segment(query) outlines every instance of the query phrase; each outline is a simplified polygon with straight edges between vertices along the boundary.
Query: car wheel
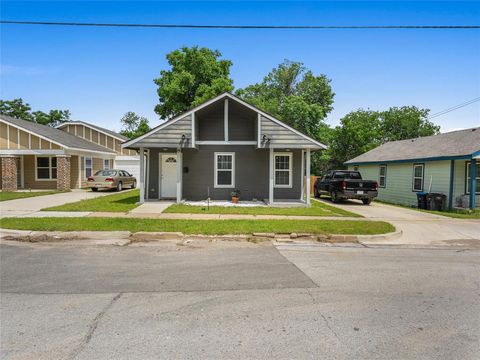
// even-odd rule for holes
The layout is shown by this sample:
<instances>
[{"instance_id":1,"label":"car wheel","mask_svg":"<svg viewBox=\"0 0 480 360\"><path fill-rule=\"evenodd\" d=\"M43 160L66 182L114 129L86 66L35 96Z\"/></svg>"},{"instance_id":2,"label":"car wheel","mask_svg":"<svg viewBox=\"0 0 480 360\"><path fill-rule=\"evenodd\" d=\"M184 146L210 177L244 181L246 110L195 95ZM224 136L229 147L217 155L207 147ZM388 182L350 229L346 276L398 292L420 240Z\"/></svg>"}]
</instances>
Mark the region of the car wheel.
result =
<instances>
[{"instance_id":1,"label":"car wheel","mask_svg":"<svg viewBox=\"0 0 480 360\"><path fill-rule=\"evenodd\" d=\"M372 201L372 199L370 198L365 198L367 199L362 199L363 204L365 205L369 205Z\"/></svg>"},{"instance_id":2,"label":"car wheel","mask_svg":"<svg viewBox=\"0 0 480 360\"><path fill-rule=\"evenodd\" d=\"M134 189L135 189L137 185L135 180L132 184L131 188Z\"/></svg>"},{"instance_id":3,"label":"car wheel","mask_svg":"<svg viewBox=\"0 0 480 360\"><path fill-rule=\"evenodd\" d=\"M94 187L90 189L94 192L97 192L98 190L98 188Z\"/></svg>"},{"instance_id":4,"label":"car wheel","mask_svg":"<svg viewBox=\"0 0 480 360\"><path fill-rule=\"evenodd\" d=\"M117 191L122 191L123 186L122 188L122 182L119 182L117 185Z\"/></svg>"},{"instance_id":5,"label":"car wheel","mask_svg":"<svg viewBox=\"0 0 480 360\"><path fill-rule=\"evenodd\" d=\"M338 203L339 201L338 197L335 191L331 191L330 196L333 203Z\"/></svg>"}]
</instances>

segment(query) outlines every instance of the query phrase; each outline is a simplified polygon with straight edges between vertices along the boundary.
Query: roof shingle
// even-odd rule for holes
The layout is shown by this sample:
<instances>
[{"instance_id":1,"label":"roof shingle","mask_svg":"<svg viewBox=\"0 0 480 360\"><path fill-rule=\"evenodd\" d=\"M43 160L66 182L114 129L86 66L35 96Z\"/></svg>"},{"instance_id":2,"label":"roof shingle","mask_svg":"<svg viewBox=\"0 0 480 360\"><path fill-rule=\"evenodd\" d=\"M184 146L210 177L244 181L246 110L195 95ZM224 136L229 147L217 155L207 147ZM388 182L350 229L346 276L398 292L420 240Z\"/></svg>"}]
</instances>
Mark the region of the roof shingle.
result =
<instances>
[{"instance_id":1,"label":"roof shingle","mask_svg":"<svg viewBox=\"0 0 480 360\"><path fill-rule=\"evenodd\" d=\"M450 157L469 156L480 151L480 127L454 131L437 135L412 139L388 142L369 151L346 162L346 164L373 162L380 162L423 159L445 157Z\"/></svg>"}]
</instances>

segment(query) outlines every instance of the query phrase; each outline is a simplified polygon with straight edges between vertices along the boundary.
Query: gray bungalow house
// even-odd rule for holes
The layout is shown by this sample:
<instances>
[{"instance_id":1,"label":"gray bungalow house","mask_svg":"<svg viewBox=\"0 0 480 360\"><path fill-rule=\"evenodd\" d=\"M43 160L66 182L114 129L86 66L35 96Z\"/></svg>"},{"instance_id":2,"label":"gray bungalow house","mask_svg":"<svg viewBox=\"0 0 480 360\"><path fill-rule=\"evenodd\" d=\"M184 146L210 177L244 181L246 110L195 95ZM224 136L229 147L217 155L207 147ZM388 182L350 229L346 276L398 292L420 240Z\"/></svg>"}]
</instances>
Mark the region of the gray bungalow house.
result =
<instances>
[{"instance_id":1,"label":"gray bungalow house","mask_svg":"<svg viewBox=\"0 0 480 360\"><path fill-rule=\"evenodd\" d=\"M461 207L473 209L480 206L480 128L472 128L420 138L389 142L382 145L346 162L349 169L359 170L364 178L377 180L379 185L379 199L399 204L414 205L417 200L416 196L417 192L429 192L442 193L446 195L448 208Z\"/></svg>"},{"instance_id":2,"label":"gray bungalow house","mask_svg":"<svg viewBox=\"0 0 480 360\"><path fill-rule=\"evenodd\" d=\"M310 157L312 151L325 149L326 146L290 127L277 119L229 93L224 93L164 123L145 134L122 145L123 148L139 150L141 155L139 184L141 193L140 200L176 199L177 203L183 200L202 200L208 197L214 200L226 200L231 198L231 192L238 188L242 200L264 200L268 203L287 201L293 201L310 204L310 194L304 190L310 188ZM142 175L146 166L146 178ZM302 181L306 175L306 184Z\"/></svg>"}]
</instances>

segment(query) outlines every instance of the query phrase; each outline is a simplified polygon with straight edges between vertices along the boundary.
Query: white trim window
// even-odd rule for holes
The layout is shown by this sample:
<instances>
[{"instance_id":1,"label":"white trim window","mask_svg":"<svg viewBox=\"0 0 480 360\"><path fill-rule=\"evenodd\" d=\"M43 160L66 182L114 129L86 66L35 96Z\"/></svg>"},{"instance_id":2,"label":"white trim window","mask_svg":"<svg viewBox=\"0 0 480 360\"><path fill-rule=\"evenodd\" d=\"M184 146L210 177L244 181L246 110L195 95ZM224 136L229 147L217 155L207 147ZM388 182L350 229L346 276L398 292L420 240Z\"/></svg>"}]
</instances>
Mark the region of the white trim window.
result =
<instances>
[{"instance_id":1,"label":"white trim window","mask_svg":"<svg viewBox=\"0 0 480 360\"><path fill-rule=\"evenodd\" d=\"M93 168L93 161L92 157L85 157L84 160L84 166L85 174L85 178L92 176Z\"/></svg>"},{"instance_id":2,"label":"white trim window","mask_svg":"<svg viewBox=\"0 0 480 360\"><path fill-rule=\"evenodd\" d=\"M292 188L292 153L274 153L274 188Z\"/></svg>"},{"instance_id":3,"label":"white trim window","mask_svg":"<svg viewBox=\"0 0 480 360\"><path fill-rule=\"evenodd\" d=\"M386 187L387 171L387 165L379 165L379 182L378 186L381 188L385 188Z\"/></svg>"},{"instance_id":4,"label":"white trim window","mask_svg":"<svg viewBox=\"0 0 480 360\"><path fill-rule=\"evenodd\" d=\"M36 181L40 181L57 180L57 158L54 156L36 156L36 161L35 159L36 164L35 179Z\"/></svg>"},{"instance_id":5,"label":"white trim window","mask_svg":"<svg viewBox=\"0 0 480 360\"><path fill-rule=\"evenodd\" d=\"M466 194L470 194L470 180L471 182L470 173L470 162L467 162L466 165ZM479 194L480 192L480 161L479 163L477 159L476 170L476 194Z\"/></svg>"},{"instance_id":6,"label":"white trim window","mask_svg":"<svg viewBox=\"0 0 480 360\"><path fill-rule=\"evenodd\" d=\"M103 168L105 170L110 170L110 159L104 159L104 163Z\"/></svg>"},{"instance_id":7,"label":"white trim window","mask_svg":"<svg viewBox=\"0 0 480 360\"><path fill-rule=\"evenodd\" d=\"M423 191L424 181L424 164L413 164L413 176L412 187L412 191L416 192L420 192Z\"/></svg>"},{"instance_id":8,"label":"white trim window","mask_svg":"<svg viewBox=\"0 0 480 360\"><path fill-rule=\"evenodd\" d=\"M231 152L225 153L214 152L214 164L215 168L214 177L214 188L231 188L235 187L235 153Z\"/></svg>"}]
</instances>

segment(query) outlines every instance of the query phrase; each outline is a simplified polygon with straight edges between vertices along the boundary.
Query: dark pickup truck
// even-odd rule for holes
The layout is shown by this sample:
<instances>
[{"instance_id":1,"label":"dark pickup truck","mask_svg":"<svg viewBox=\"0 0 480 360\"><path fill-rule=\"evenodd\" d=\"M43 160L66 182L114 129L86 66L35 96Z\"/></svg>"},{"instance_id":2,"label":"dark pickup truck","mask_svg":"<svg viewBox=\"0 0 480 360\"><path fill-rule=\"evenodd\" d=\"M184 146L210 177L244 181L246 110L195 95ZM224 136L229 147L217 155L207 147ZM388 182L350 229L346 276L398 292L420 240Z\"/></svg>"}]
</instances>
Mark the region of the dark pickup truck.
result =
<instances>
[{"instance_id":1,"label":"dark pickup truck","mask_svg":"<svg viewBox=\"0 0 480 360\"><path fill-rule=\"evenodd\" d=\"M378 182L371 180L363 180L359 171L338 170L328 172L320 179L318 177L314 184L314 196L319 197L323 194L328 194L334 203L337 203L343 199L360 199L366 205L370 204L374 197L378 196Z\"/></svg>"}]
</instances>

